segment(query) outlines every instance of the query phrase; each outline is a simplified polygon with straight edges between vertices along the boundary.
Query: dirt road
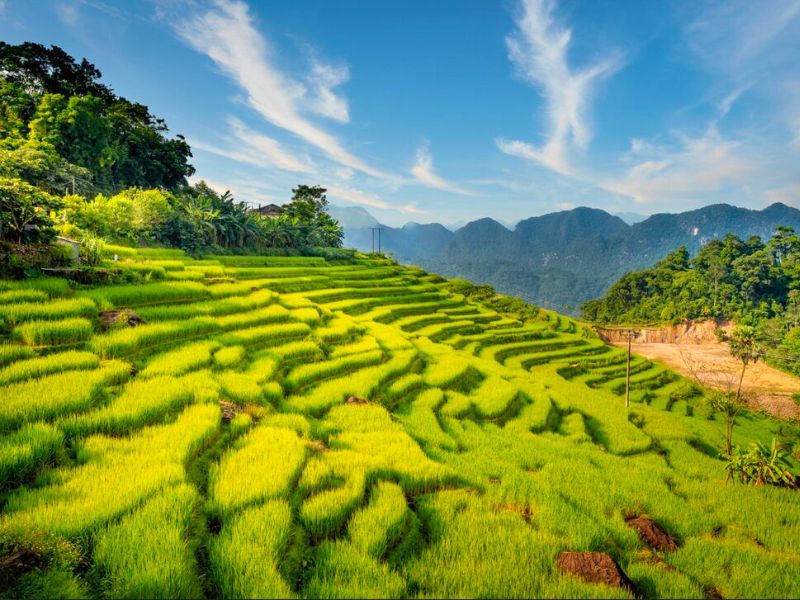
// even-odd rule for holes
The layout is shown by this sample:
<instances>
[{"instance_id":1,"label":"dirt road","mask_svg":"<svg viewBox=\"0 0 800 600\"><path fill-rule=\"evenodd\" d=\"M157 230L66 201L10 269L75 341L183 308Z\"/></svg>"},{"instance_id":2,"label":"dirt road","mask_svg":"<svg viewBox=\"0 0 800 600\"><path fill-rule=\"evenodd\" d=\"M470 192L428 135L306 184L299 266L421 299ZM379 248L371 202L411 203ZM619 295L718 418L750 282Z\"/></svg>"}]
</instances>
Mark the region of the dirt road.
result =
<instances>
[{"instance_id":1,"label":"dirt road","mask_svg":"<svg viewBox=\"0 0 800 600\"><path fill-rule=\"evenodd\" d=\"M635 353L660 362L672 369L689 377L693 377L692 370L706 386L725 389L738 383L741 363L731 357L726 344L715 342L706 343L634 343L631 348ZM760 362L748 365L743 383L743 390L748 397L751 407L763 409L780 418L800 418L800 407L792 398L793 394L800 392L800 379ZM625 347L625 343L616 343L617 346Z\"/></svg>"}]
</instances>

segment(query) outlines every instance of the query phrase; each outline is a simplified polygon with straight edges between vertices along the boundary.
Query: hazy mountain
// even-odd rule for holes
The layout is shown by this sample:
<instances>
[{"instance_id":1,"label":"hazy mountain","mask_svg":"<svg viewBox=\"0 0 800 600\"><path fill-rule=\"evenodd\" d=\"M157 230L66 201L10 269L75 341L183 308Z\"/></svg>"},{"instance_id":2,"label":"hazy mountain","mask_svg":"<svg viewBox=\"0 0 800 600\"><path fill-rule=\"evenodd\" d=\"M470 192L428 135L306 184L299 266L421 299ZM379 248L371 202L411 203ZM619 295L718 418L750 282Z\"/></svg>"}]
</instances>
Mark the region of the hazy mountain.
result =
<instances>
[{"instance_id":1,"label":"hazy mountain","mask_svg":"<svg viewBox=\"0 0 800 600\"><path fill-rule=\"evenodd\" d=\"M583 301L601 295L624 273L649 267L680 245L685 245L693 255L707 241L732 233L744 238L755 234L767 239L778 225L791 226L800 231L800 211L782 204L774 204L761 211L718 204L682 213L653 215L631 226L621 218L601 210L582 207L521 220L512 231L493 219L485 218L474 221L453 232L438 224L422 225L408 224L401 228L384 227L382 234L382 249L393 254L402 262L412 262L450 277L465 277L477 282L491 283L500 291L518 295L536 304L573 313ZM371 249L370 229L345 227L347 242L365 251Z\"/></svg>"},{"instance_id":2,"label":"hazy mountain","mask_svg":"<svg viewBox=\"0 0 800 600\"><path fill-rule=\"evenodd\" d=\"M643 221L648 218L648 215L632 212L618 212L613 214L624 221L629 225L632 225L637 223Z\"/></svg>"}]
</instances>

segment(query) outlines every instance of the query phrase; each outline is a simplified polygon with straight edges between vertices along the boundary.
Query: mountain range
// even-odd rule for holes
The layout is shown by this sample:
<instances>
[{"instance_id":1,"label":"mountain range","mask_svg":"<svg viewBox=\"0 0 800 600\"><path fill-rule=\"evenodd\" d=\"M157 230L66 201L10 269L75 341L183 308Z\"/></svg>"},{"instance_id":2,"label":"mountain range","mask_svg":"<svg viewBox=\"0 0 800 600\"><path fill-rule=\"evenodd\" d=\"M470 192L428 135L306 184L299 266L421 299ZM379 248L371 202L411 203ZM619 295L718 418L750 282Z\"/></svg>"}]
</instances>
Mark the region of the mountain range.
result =
<instances>
[{"instance_id":1,"label":"mountain range","mask_svg":"<svg viewBox=\"0 0 800 600\"><path fill-rule=\"evenodd\" d=\"M452 231L438 223L427 224L409 223L399 228L383 226L363 208L330 206L330 213L344 226L346 246L372 251L373 234L377 251L377 234L370 228L381 227L381 249L404 263L415 264L448 277L463 277L478 283L489 283L501 292L519 296L537 305L574 315L583 301L602 295L625 272L648 268L668 253L684 244L692 255L706 242L732 233L744 239L754 234L768 239L779 224L800 230L800 210L776 202L763 210L752 210L719 203L688 212L655 214L633 224L599 209L581 207L520 220L512 230L490 218L479 219Z\"/></svg>"}]
</instances>

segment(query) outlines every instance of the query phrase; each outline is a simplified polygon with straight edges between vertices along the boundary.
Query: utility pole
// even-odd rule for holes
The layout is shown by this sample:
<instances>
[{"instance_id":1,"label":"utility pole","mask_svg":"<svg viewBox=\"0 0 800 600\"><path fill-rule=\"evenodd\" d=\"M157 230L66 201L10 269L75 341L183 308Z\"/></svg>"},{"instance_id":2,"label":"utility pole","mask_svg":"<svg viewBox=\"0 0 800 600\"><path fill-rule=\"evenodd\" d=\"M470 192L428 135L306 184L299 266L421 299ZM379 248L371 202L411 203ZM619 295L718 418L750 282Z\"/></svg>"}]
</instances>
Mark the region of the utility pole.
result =
<instances>
[{"instance_id":1,"label":"utility pole","mask_svg":"<svg viewBox=\"0 0 800 600\"><path fill-rule=\"evenodd\" d=\"M633 337L635 336L637 332L630 328L627 332L628 341L627 348L626 377L626 391L625 406L630 408L630 378L631 356L631 346Z\"/></svg>"},{"instance_id":2,"label":"utility pole","mask_svg":"<svg viewBox=\"0 0 800 600\"><path fill-rule=\"evenodd\" d=\"M371 227L372 241L372 253L375 254L375 233L377 230L378 236L377 235L378 242L378 253L382 252L381 251L381 231L384 229L381 227Z\"/></svg>"}]
</instances>

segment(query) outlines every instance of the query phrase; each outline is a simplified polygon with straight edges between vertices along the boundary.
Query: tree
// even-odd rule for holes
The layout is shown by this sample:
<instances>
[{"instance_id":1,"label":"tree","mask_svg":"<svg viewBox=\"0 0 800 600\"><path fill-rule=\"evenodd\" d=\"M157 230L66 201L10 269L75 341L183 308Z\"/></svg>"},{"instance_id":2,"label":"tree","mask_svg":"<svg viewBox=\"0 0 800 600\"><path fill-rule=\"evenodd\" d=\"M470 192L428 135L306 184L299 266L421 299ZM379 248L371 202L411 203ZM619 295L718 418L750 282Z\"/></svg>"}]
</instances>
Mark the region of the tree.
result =
<instances>
[{"instance_id":1,"label":"tree","mask_svg":"<svg viewBox=\"0 0 800 600\"><path fill-rule=\"evenodd\" d=\"M53 222L49 215L49 211L58 208L59 202L57 198L19 179L0 177L0 226L2 230L0 237L19 243L45 241L50 240L54 236Z\"/></svg>"},{"instance_id":2,"label":"tree","mask_svg":"<svg viewBox=\"0 0 800 600\"><path fill-rule=\"evenodd\" d=\"M729 348L730 354L741 362L742 366L734 399L738 402L741 396L741 390L746 368L748 364L757 362L765 354L758 340L756 329L750 326L738 326L731 334L729 338Z\"/></svg>"},{"instance_id":3,"label":"tree","mask_svg":"<svg viewBox=\"0 0 800 600\"><path fill-rule=\"evenodd\" d=\"M301 245L309 246L341 247L343 239L343 230L336 220L331 217L325 210L328 204L326 196L326 189L319 186L300 185L292 190L293 194L292 200L284 209L284 215L296 225L299 231Z\"/></svg>"}]
</instances>

